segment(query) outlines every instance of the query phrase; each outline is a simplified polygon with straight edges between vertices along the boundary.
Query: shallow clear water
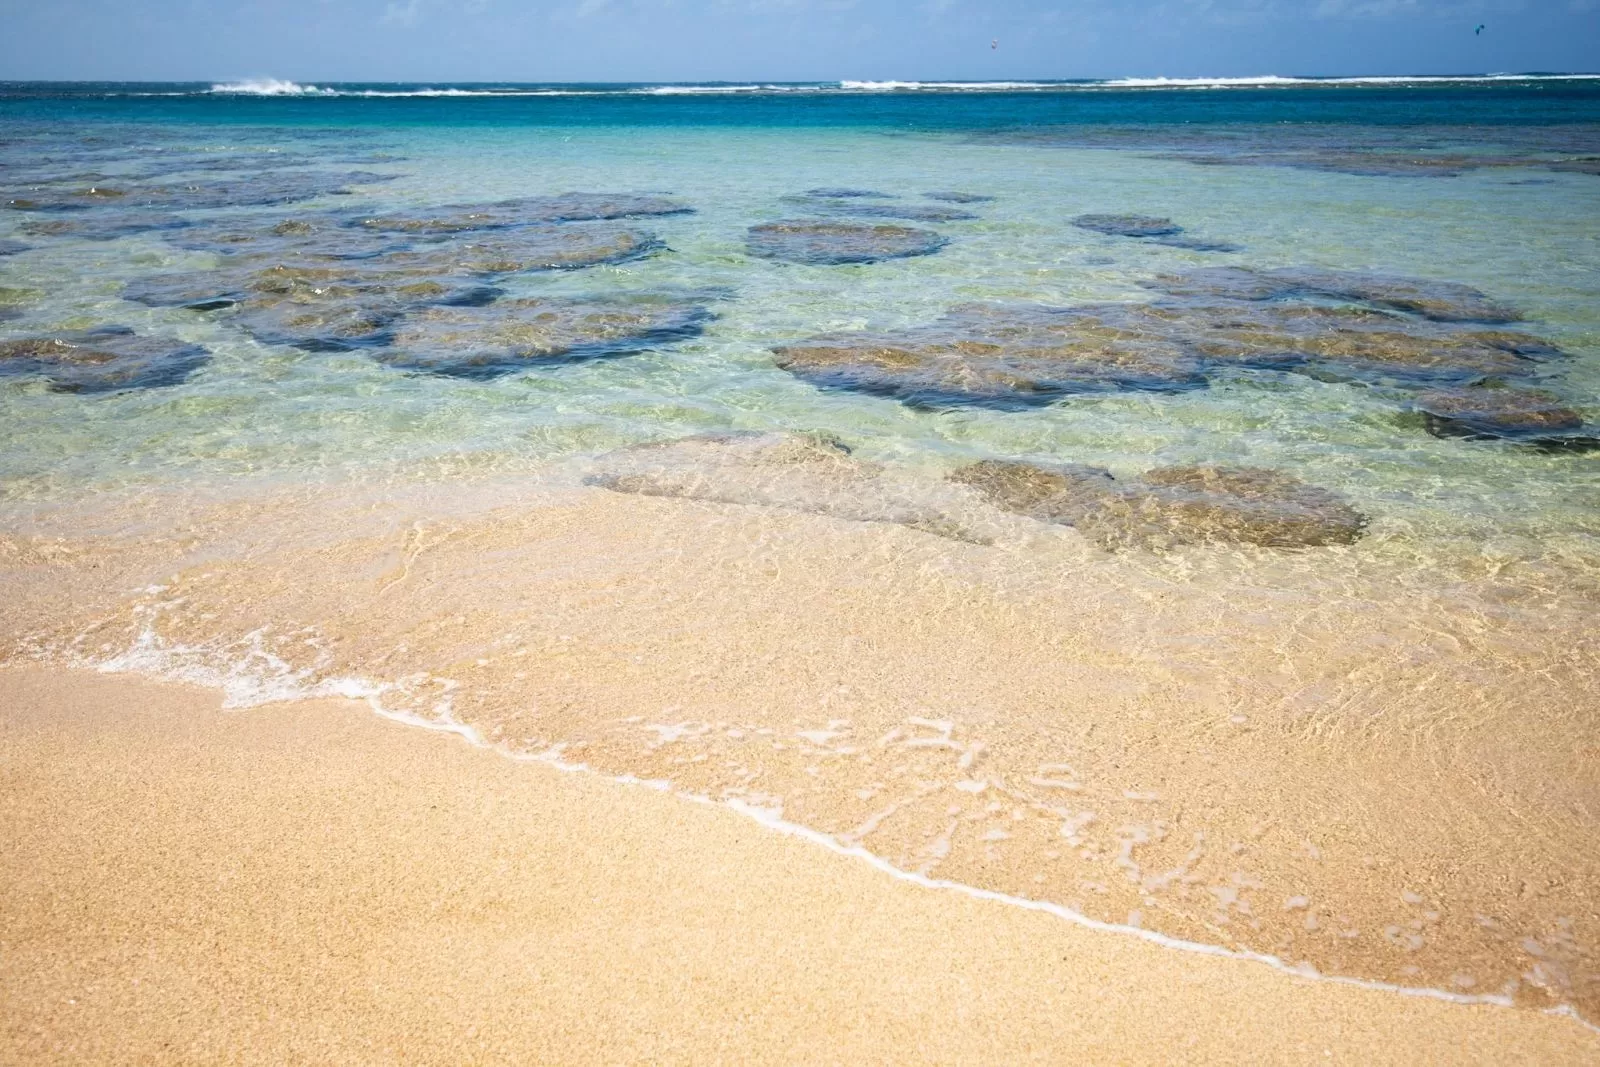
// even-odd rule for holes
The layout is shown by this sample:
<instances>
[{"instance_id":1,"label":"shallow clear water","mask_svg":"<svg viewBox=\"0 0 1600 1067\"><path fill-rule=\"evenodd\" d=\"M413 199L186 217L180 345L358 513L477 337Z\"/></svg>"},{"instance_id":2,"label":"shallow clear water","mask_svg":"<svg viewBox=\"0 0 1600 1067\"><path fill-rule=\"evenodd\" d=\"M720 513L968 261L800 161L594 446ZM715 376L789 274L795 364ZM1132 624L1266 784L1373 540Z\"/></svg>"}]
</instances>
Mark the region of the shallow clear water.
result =
<instances>
[{"instance_id":1,"label":"shallow clear water","mask_svg":"<svg viewBox=\"0 0 1600 1067\"><path fill-rule=\"evenodd\" d=\"M73 394L37 374L0 377L0 488L16 591L0 645L231 679L262 669L297 692L359 676L418 715L437 705L508 749L576 753L598 768L765 804L909 867L1170 931L1356 975L1477 992L1541 988L1556 1002L1600 1004L1591 952L1596 663L1591 623L1600 590L1600 453L1433 436L1413 406L1426 383L1312 369L1209 364L1199 389L1106 389L1008 405L917 406L782 370L773 349L825 334L907 336L969 302L1065 306L1165 300L1142 281L1203 267L1318 268L1468 285L1523 314L1523 322L1442 325L1399 313L1397 330L1523 330L1566 354L1516 366L1600 431L1600 81L1482 81L1143 89L1086 85L942 90L390 87L0 86L0 182L7 200L104 188L159 191L161 212L261 226L336 212L351 219L573 191L669 195L694 211L621 222L661 238L660 251L611 265L499 275L499 301L645 294L702 305L714 315L700 333L590 360L541 362L487 379L415 372L387 363L381 344L318 352L251 336L239 311L150 307L121 298L129 281L229 267L227 257L182 249L182 228L102 240L40 232L39 221L113 217L131 207L0 211L0 238L31 246L0 261L0 343L114 325L203 346L212 358L178 384ZM1149 468L1201 464L1271 468L1341 496L1369 522L1355 545L1292 551L1095 552L1048 523L971 539L893 508L963 508L941 475L986 458L1100 465L1130 485ZM854 450L832 475L668 471L676 495L763 505L747 512L687 510L575 488L607 453L639 443L725 430L822 431ZM790 262L750 254L749 227L850 206L962 207L975 219L911 223L949 239L937 253L848 266ZM267 206L185 207L188 185L250 194L296 175L355 172L350 192ZM1237 251L1200 251L1074 226L1086 213L1158 216ZM762 510L788 491L798 511L893 522L833 525ZM877 190L900 199L791 202L806 189ZM940 190L994 198L965 206L924 198ZM1322 293L1296 299L1315 309L1363 303ZM119 617L136 644L95 643ZM139 584L201 562L172 588Z\"/></svg>"},{"instance_id":2,"label":"shallow clear water","mask_svg":"<svg viewBox=\"0 0 1600 1067\"><path fill-rule=\"evenodd\" d=\"M1074 397L1032 411L915 412L889 399L820 390L773 367L769 347L828 330L916 325L963 301L998 300L1055 304L1152 299L1136 282L1166 271L1220 263L1267 267L1307 264L1465 282L1526 311L1529 329L1572 354L1545 374L1580 409L1600 403L1600 182L1590 175L1521 168L1475 170L1457 177L1374 177L1287 166L1197 166L1144 151L1056 147L992 134L1069 121L1125 125L1213 117L1219 136L1292 114L1298 132L1347 143L1363 125L1465 113L1475 124L1531 121L1557 139L1600 119L1600 89L1587 82L1524 86L1043 93L813 94L797 96L269 100L246 96L5 98L18 138L5 151L11 171L47 153L72 169L115 175L192 149L213 157L262 151L402 159L361 165L400 178L341 197L242 212L273 220L351 200L378 210L578 190L668 192L694 206L695 214L643 221L669 250L619 267L514 276L501 283L510 295L660 291L710 293L717 318L702 337L624 358L542 368L484 383L399 373L358 353L312 353L256 342L229 324L229 314L146 308L118 298L123 282L168 270L204 270L219 258L174 248L155 232L108 242L22 237L36 249L0 260L0 285L40 291L7 335L112 324L162 331L211 348L214 362L179 387L83 397L12 381L0 386L0 472L11 493L174 475L302 472L421 461L466 451L487 469L653 438L724 428L824 429L876 456L938 466L995 454L1098 463L1116 470L1206 460L1280 467L1351 495L1378 518L1455 536L1589 537L1595 530L1594 457L1541 455L1515 446L1431 439L1399 413L1405 392L1262 371L1224 371L1209 388L1167 396L1134 392ZM780 199L816 186L866 186L918 201L922 192L953 188L996 197L972 208L979 219L933 225L951 241L938 255L859 266L804 266L746 256L743 231L752 224L807 212ZM1090 211L1168 216L1196 235L1243 245L1237 254L1192 252L1074 228L1069 220ZM85 108L108 125L67 126Z\"/></svg>"}]
</instances>

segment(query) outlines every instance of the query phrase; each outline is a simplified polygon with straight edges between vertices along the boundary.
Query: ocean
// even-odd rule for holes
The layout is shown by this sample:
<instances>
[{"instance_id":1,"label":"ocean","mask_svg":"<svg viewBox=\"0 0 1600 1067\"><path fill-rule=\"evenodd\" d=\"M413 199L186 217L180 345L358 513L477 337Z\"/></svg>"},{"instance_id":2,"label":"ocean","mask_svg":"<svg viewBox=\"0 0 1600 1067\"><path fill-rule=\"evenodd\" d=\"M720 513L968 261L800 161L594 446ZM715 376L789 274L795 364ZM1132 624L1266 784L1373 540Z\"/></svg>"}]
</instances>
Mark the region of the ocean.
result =
<instances>
[{"instance_id":1,"label":"ocean","mask_svg":"<svg viewBox=\"0 0 1600 1067\"><path fill-rule=\"evenodd\" d=\"M709 797L867 853L903 875L982 890L1174 943L1221 947L1303 972L1583 1013L1600 1011L1600 695L1600 76L1531 75L1396 78L648 85L0 84L0 565L14 594L0 611L0 654L222 685L235 705L339 694L507 752Z\"/></svg>"}]
</instances>

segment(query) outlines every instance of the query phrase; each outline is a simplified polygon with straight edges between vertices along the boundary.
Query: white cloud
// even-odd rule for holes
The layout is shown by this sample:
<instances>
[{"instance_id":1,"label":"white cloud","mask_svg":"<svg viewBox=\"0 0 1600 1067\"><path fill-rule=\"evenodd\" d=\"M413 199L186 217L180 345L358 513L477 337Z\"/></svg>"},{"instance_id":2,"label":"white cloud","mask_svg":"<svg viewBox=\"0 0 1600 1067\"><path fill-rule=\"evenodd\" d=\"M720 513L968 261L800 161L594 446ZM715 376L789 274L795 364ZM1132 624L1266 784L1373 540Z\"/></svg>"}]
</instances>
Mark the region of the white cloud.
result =
<instances>
[{"instance_id":1,"label":"white cloud","mask_svg":"<svg viewBox=\"0 0 1600 1067\"><path fill-rule=\"evenodd\" d=\"M1386 18L1419 12L1422 8L1418 0L1320 0L1315 12L1317 18Z\"/></svg>"},{"instance_id":2,"label":"white cloud","mask_svg":"<svg viewBox=\"0 0 1600 1067\"><path fill-rule=\"evenodd\" d=\"M392 0L387 5L379 20L381 25L409 28L415 26L422 14L423 0L407 0L403 5Z\"/></svg>"}]
</instances>

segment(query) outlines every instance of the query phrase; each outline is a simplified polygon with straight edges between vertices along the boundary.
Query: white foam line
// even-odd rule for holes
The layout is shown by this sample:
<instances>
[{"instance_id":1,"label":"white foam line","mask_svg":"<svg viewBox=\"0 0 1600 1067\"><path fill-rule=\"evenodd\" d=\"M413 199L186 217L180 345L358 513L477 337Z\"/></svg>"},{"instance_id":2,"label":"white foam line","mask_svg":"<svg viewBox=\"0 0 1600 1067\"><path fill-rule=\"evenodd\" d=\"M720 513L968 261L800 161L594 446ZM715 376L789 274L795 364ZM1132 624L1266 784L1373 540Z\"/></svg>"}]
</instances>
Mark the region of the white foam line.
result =
<instances>
[{"instance_id":1,"label":"white foam line","mask_svg":"<svg viewBox=\"0 0 1600 1067\"><path fill-rule=\"evenodd\" d=\"M975 899L1041 912L1097 932L1131 936L1169 949L1262 964L1294 977L1465 1005L1515 1006L1509 997L1491 994L1463 994L1427 987L1413 987L1318 972L1308 965L1293 965L1275 956L1179 939L1155 931L1095 919L1062 905L1008 894L904 870L859 845L847 844L829 834L786 820L775 810L749 804L736 798L717 799L704 795L673 789L668 781L640 779L632 775L605 775L586 764L566 761L558 750L536 753L518 753L494 746L493 750L522 762L536 762L567 773L589 772L616 783L644 786L699 803L726 808L755 821L766 828L865 863L892 878L932 890L957 893ZM1600 1029L1585 1022L1568 1005L1546 1011L1571 1017L1600 1033Z\"/></svg>"},{"instance_id":2,"label":"white foam line","mask_svg":"<svg viewBox=\"0 0 1600 1067\"><path fill-rule=\"evenodd\" d=\"M1274 75L1202 77L1131 77L1101 80L1055 81L986 81L846 80L816 83L754 83L630 85L605 88L520 86L482 87L349 88L309 85L271 78L213 84L209 89L169 92L111 92L111 96L173 96L206 95L284 97L303 99L353 97L418 98L616 96L639 95L664 96L741 94L745 95L981 92L1066 92L1112 90L1185 90L1314 87L1440 85L1521 82L1531 83L1600 80L1597 73L1535 74L1491 73L1467 75L1381 75L1334 77L1298 77Z\"/></svg>"},{"instance_id":3,"label":"white foam line","mask_svg":"<svg viewBox=\"0 0 1600 1067\"><path fill-rule=\"evenodd\" d=\"M901 869L859 845L845 843L834 836L784 819L780 812L732 798L719 799L674 788L670 781L601 773L586 763L565 760L562 745L539 753L518 752L486 740L477 730L450 717L448 712L434 719L385 707L381 697L391 687L356 678L330 679L304 690L292 699L343 698L363 702L378 716L401 724L456 735L470 745L519 762L538 763L564 773L588 773L618 784L643 787L697 803L725 808L752 820L766 828L865 863L889 877L930 890L956 893L970 898L1044 913L1081 927L1103 933L1131 936L1167 949L1261 964L1297 978L1464 1005L1515 1006L1510 997L1492 994L1464 994L1428 987L1416 987L1319 972L1308 964L1294 965L1277 956L1181 939L1139 927L1098 920L1060 904L1016 896ZM148 661L136 664L124 656L97 666L103 673L136 673L161 678ZM1569 1005L1561 1005L1542 1012L1567 1018L1598 1034L1600 1027L1585 1020ZM200 681L191 674L183 681ZM273 702L286 698L274 694Z\"/></svg>"}]
</instances>

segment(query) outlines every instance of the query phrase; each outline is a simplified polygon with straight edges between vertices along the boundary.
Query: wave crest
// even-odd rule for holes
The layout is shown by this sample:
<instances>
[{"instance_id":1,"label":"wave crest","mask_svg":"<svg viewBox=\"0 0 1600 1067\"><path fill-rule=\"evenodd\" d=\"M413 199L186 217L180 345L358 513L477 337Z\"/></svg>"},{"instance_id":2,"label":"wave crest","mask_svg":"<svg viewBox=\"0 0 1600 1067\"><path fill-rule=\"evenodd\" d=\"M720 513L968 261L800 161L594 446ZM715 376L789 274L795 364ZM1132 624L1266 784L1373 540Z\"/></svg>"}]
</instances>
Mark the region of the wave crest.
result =
<instances>
[{"instance_id":1,"label":"wave crest","mask_svg":"<svg viewBox=\"0 0 1600 1067\"><path fill-rule=\"evenodd\" d=\"M340 95L334 90L323 90L314 85L303 85L287 80L267 78L263 79L252 79L228 83L214 83L208 92L219 94L274 96L332 95Z\"/></svg>"}]
</instances>

